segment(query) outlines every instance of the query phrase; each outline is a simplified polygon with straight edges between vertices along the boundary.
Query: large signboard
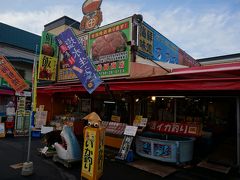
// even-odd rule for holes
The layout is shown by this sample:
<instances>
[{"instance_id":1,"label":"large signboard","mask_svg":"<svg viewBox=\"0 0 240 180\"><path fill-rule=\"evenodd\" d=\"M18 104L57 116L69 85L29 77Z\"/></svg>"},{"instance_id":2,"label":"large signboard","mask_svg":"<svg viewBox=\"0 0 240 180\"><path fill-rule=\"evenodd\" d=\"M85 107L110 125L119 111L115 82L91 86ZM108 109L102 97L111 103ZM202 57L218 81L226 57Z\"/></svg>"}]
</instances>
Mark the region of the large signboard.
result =
<instances>
[{"instance_id":1,"label":"large signboard","mask_svg":"<svg viewBox=\"0 0 240 180\"><path fill-rule=\"evenodd\" d=\"M58 56L58 49L57 45L55 41L55 36L47 32L43 31L42 34L41 44L39 61L38 74L38 79L42 80L46 80L55 81L56 77L56 68Z\"/></svg>"},{"instance_id":2,"label":"large signboard","mask_svg":"<svg viewBox=\"0 0 240 180\"><path fill-rule=\"evenodd\" d=\"M83 85L86 90L91 94L102 82L102 81L98 73L97 73L85 51L75 34L72 29L69 28L57 36L56 39L57 42L60 50L67 62L71 68Z\"/></svg>"},{"instance_id":3,"label":"large signboard","mask_svg":"<svg viewBox=\"0 0 240 180\"><path fill-rule=\"evenodd\" d=\"M57 79L59 82L62 81L69 81L76 80L77 78L76 74L73 71L70 67L68 63L67 64L67 60L65 60L63 55L60 52L60 59L58 65L58 75ZM87 53L88 41L88 34L80 34L82 35L78 36L78 39L82 45L82 46Z\"/></svg>"},{"instance_id":4,"label":"large signboard","mask_svg":"<svg viewBox=\"0 0 240 180\"><path fill-rule=\"evenodd\" d=\"M99 73L102 78L106 77L110 77L123 76L129 75L130 65L130 58L131 60L130 51L130 47L127 42L131 41L132 27L131 22L132 18L128 18L98 29L89 33L89 52L90 58L93 62L96 67L96 69Z\"/></svg>"},{"instance_id":5,"label":"large signboard","mask_svg":"<svg viewBox=\"0 0 240 180\"><path fill-rule=\"evenodd\" d=\"M144 22L139 26L138 37L138 53L144 57L156 61L168 63L185 65L188 66L199 66L200 64L194 59L189 55L161 34L145 22Z\"/></svg>"},{"instance_id":6,"label":"large signboard","mask_svg":"<svg viewBox=\"0 0 240 180\"><path fill-rule=\"evenodd\" d=\"M202 132L202 130L200 124L194 123L180 123L164 122L152 121L147 123L148 130L154 132L168 134L172 134L186 136L200 136Z\"/></svg>"},{"instance_id":7,"label":"large signboard","mask_svg":"<svg viewBox=\"0 0 240 180\"><path fill-rule=\"evenodd\" d=\"M21 92L25 89L29 88L28 84L24 81L24 80L18 73L11 64L4 56L0 56L0 76L4 78L7 83L17 92Z\"/></svg>"}]
</instances>

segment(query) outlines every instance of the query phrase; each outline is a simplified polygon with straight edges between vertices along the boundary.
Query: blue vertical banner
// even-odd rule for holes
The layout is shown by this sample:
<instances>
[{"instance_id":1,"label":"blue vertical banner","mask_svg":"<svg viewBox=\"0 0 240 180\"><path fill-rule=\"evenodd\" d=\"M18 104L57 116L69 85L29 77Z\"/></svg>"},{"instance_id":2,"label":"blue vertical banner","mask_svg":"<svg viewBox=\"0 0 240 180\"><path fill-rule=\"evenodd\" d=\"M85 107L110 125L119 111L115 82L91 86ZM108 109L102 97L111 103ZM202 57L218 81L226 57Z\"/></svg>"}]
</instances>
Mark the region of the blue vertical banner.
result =
<instances>
[{"instance_id":1,"label":"blue vertical banner","mask_svg":"<svg viewBox=\"0 0 240 180\"><path fill-rule=\"evenodd\" d=\"M84 49L82 45L76 36L72 29L69 28L60 34L55 38L58 45L61 53L63 54L64 58L67 62L73 71L79 79L83 85L86 90L91 94L102 82L102 81L99 75L92 64Z\"/></svg>"}]
</instances>

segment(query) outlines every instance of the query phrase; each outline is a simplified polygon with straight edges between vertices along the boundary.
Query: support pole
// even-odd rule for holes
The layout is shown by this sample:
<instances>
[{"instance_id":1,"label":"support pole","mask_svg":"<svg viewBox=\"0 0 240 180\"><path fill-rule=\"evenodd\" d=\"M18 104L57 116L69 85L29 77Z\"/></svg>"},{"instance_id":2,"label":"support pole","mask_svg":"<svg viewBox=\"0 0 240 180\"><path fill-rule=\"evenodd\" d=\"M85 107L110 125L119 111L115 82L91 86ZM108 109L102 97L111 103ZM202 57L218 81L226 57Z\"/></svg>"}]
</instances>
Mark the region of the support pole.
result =
<instances>
[{"instance_id":1,"label":"support pole","mask_svg":"<svg viewBox=\"0 0 240 180\"><path fill-rule=\"evenodd\" d=\"M22 172L20 173L24 176L28 176L33 174L33 162L30 161L31 142L31 134L32 126L34 121L34 117L36 108L36 97L37 79L36 77L37 73L37 69L36 71L37 65L37 53L38 45L36 45L34 61L32 73L32 96L31 113L29 125L29 131L28 146L27 157L27 161L23 163Z\"/></svg>"},{"instance_id":2,"label":"support pole","mask_svg":"<svg viewBox=\"0 0 240 180\"><path fill-rule=\"evenodd\" d=\"M236 119L237 121L237 165L239 168L240 164L240 97L237 97L236 102L237 106L236 110L237 112L236 111L237 115ZM240 173L240 168L239 171Z\"/></svg>"}]
</instances>

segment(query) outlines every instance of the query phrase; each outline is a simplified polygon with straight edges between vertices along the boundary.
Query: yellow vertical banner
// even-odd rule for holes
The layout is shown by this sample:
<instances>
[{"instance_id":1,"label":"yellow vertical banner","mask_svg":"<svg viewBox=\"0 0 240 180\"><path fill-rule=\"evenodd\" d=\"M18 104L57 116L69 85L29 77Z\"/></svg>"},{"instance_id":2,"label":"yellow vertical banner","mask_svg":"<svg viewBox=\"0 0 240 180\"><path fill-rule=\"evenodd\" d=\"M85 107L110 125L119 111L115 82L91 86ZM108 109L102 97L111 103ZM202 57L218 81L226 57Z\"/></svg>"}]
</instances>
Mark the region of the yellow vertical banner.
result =
<instances>
[{"instance_id":1,"label":"yellow vertical banner","mask_svg":"<svg viewBox=\"0 0 240 180\"><path fill-rule=\"evenodd\" d=\"M33 99L32 97L33 103L32 101L33 105L32 109L35 113L36 112L37 100L37 71L35 68L34 72L33 77L34 75L33 80L33 95L32 93Z\"/></svg>"},{"instance_id":2,"label":"yellow vertical banner","mask_svg":"<svg viewBox=\"0 0 240 180\"><path fill-rule=\"evenodd\" d=\"M42 34L40 52L39 58L38 73L38 79L40 80L44 80L55 81L56 79L56 68L58 56L58 47L55 41L55 35L52 34L45 31L43 31Z\"/></svg>"},{"instance_id":3,"label":"yellow vertical banner","mask_svg":"<svg viewBox=\"0 0 240 180\"><path fill-rule=\"evenodd\" d=\"M89 180L96 180L100 178L102 176L103 172L104 152L105 129L103 128L97 128L85 127L84 132L84 143L82 159L82 165L81 176Z\"/></svg>"}]
</instances>

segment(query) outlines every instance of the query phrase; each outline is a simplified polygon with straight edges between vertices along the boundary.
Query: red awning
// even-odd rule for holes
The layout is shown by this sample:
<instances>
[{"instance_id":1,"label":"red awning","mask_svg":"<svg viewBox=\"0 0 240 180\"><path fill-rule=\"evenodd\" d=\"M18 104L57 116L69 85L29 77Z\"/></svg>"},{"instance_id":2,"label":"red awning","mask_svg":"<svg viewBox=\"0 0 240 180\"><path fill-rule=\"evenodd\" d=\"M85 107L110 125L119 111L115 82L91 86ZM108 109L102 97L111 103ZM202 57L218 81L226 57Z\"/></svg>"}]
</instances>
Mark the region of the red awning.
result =
<instances>
[{"instance_id":1,"label":"red awning","mask_svg":"<svg viewBox=\"0 0 240 180\"><path fill-rule=\"evenodd\" d=\"M16 92L12 90L0 89L0 94L9 95L14 95L15 93Z\"/></svg>"},{"instance_id":2,"label":"red awning","mask_svg":"<svg viewBox=\"0 0 240 180\"><path fill-rule=\"evenodd\" d=\"M165 75L163 74L159 76L152 77L141 79L125 79L111 80L105 81L111 91L162 91L160 90L169 91L209 91L213 90L216 91L221 90L228 91L234 90L236 91L240 90L240 63L232 63L230 64L222 64L220 65L186 68L174 70L172 72ZM85 88L79 83L57 83L53 85L45 87L38 87L38 93L44 93L67 92L76 92L80 91L82 92L86 92ZM103 84L97 88L96 92L105 92L105 85Z\"/></svg>"}]
</instances>

